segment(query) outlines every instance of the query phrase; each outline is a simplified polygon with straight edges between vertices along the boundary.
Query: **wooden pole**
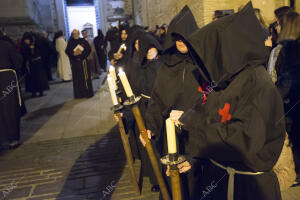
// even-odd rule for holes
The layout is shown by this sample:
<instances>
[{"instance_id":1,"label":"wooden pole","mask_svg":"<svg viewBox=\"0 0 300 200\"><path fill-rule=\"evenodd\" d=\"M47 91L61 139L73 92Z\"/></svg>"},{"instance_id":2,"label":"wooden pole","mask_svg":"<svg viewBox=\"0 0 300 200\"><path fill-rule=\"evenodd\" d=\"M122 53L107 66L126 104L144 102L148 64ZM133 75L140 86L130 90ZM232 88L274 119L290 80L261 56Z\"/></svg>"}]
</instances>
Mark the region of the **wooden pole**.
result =
<instances>
[{"instance_id":1,"label":"wooden pole","mask_svg":"<svg viewBox=\"0 0 300 200\"><path fill-rule=\"evenodd\" d=\"M170 173L171 183L172 195L172 199L175 200L180 200L182 199L182 195L181 190L180 181L179 170L178 170L176 165L172 166L171 165Z\"/></svg>"},{"instance_id":2,"label":"wooden pole","mask_svg":"<svg viewBox=\"0 0 300 200\"><path fill-rule=\"evenodd\" d=\"M133 163L133 159L131 150L129 142L128 137L125 131L124 126L121 115L120 113L116 113L116 114L118 118L118 126L119 128L122 141L125 152L126 157L130 172L133 186L134 186L136 193L139 197L140 193L140 189L138 184L137 179L134 168Z\"/></svg>"},{"instance_id":3,"label":"wooden pole","mask_svg":"<svg viewBox=\"0 0 300 200\"><path fill-rule=\"evenodd\" d=\"M165 182L160 171L160 169L152 146L148 137L144 123L139 109L137 105L136 104L132 106L132 110L141 135L146 143L146 146L145 146L152 166L159 185L160 186L160 190L162 194L163 199L165 200L169 200L171 199L168 192Z\"/></svg>"}]
</instances>

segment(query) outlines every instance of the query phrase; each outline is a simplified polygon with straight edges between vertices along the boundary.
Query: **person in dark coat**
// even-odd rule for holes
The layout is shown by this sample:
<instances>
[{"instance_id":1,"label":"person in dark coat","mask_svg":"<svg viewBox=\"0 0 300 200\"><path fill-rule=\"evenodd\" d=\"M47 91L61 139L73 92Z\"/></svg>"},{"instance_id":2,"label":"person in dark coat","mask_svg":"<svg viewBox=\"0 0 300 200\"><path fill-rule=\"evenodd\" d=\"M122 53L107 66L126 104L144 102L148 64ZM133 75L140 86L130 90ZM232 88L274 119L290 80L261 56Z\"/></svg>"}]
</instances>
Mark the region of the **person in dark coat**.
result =
<instances>
[{"instance_id":1,"label":"person in dark coat","mask_svg":"<svg viewBox=\"0 0 300 200\"><path fill-rule=\"evenodd\" d=\"M22 44L23 66L24 71L27 71L28 75L26 77L26 91L32 93L32 97L35 97L37 92L38 94L39 92L39 96L43 96L43 91L47 90L49 89L48 80L45 68L43 67L43 63L41 55L41 51L38 45L36 45L35 40L36 38L30 33L26 33L23 35Z\"/></svg>"},{"instance_id":2,"label":"person in dark coat","mask_svg":"<svg viewBox=\"0 0 300 200\"><path fill-rule=\"evenodd\" d=\"M88 42L84 39L79 37L80 35L79 31L75 29L72 32L72 37L68 42L67 48L66 49L66 53L69 57L71 64L73 79L74 98L89 98L93 96L94 95L93 90L91 78L91 71L87 64L87 60L86 60L89 55L91 51L91 49Z\"/></svg>"},{"instance_id":3,"label":"person in dark coat","mask_svg":"<svg viewBox=\"0 0 300 200\"><path fill-rule=\"evenodd\" d=\"M295 161L297 174L300 174L300 165L299 161L300 147L300 104L300 61L299 57L300 53L300 16L294 12L286 14L283 18L282 30L279 37L279 44L282 46L275 66L277 74L277 78L276 85L282 97L284 104L286 124L286 129L290 139L295 156Z\"/></svg>"},{"instance_id":4,"label":"person in dark coat","mask_svg":"<svg viewBox=\"0 0 300 200\"><path fill-rule=\"evenodd\" d=\"M279 157L283 146L285 135L285 128L283 103L279 93L263 66L268 59L268 52L264 44L264 34L254 13L251 1L240 12L220 19L204 27L192 34L188 40L199 58L198 63L206 80L214 83L215 87L207 96L207 102L203 104L203 97L198 100L196 104L173 120L182 125L182 130L187 130L192 139L190 144L191 154L187 156L188 160L178 166L181 173L188 172L192 168L200 168L194 165L194 160L200 158L208 161L202 163L202 179L194 187L193 199L244 200L251 200L255 199L264 200L281 200L281 195L277 177L272 170Z\"/></svg>"},{"instance_id":5,"label":"person in dark coat","mask_svg":"<svg viewBox=\"0 0 300 200\"><path fill-rule=\"evenodd\" d=\"M151 100L151 95L155 80L159 69L162 63L159 57L162 51L162 48L159 42L149 33L144 34L139 36L139 50L140 60L142 60L141 65L135 71L136 76L135 85L134 92L135 90L135 95L142 97L139 103L139 106L142 117L145 119L148 105L150 98ZM140 147L141 167L143 177L149 177L152 185L151 192L159 192L159 186L154 173L149 157L145 148ZM160 158L160 156L157 151L155 151L158 162ZM155 142L152 142L152 146L155 147L156 146ZM136 127L136 133L138 133L138 129ZM141 138L141 134L137 134L140 138ZM142 145L141 141L139 141L139 145Z\"/></svg>"},{"instance_id":6,"label":"person in dark coat","mask_svg":"<svg viewBox=\"0 0 300 200\"><path fill-rule=\"evenodd\" d=\"M119 67L124 67L124 65L125 65L129 55L128 56L127 50L129 49L127 49L129 45L128 43L129 29L128 27L122 27L120 30L121 35L120 36L120 41L119 46L116 50L113 55L116 62L116 66ZM123 45L127 46L125 47L127 48L123 49L122 50L120 53L118 52L119 48Z\"/></svg>"},{"instance_id":7,"label":"person in dark coat","mask_svg":"<svg viewBox=\"0 0 300 200\"><path fill-rule=\"evenodd\" d=\"M52 43L47 37L47 33L43 31L40 34L36 35L36 45L39 47L41 56L43 63L43 67L45 68L47 75L48 81L53 81L51 69L52 65L54 65L56 53L56 51Z\"/></svg>"},{"instance_id":8,"label":"person in dark coat","mask_svg":"<svg viewBox=\"0 0 300 200\"><path fill-rule=\"evenodd\" d=\"M147 129L151 131L153 139L156 140L159 147L161 148L158 150L162 157L168 153L167 147L166 132L164 123L172 110L185 111L193 105L202 95L201 91L199 91L199 87L202 80L200 76L200 70L196 63L192 57L192 50L186 40L188 36L198 29L196 22L192 13L188 6L185 6L174 18L170 23L164 46L164 51L161 59L163 63L159 70L154 87L151 94L151 98L147 107L146 118ZM183 189L183 199L190 199L190 186L194 184L195 180L199 177L191 173L187 174L182 174L181 177ZM187 131L178 136L179 149L179 153L187 155L189 154L187 147L190 139Z\"/></svg>"},{"instance_id":9,"label":"person in dark coat","mask_svg":"<svg viewBox=\"0 0 300 200\"><path fill-rule=\"evenodd\" d=\"M98 29L98 36L94 38L94 43L96 50L99 62L100 65L104 72L108 71L107 70L107 49L106 51L107 46L107 42L103 34L101 29Z\"/></svg>"},{"instance_id":10,"label":"person in dark coat","mask_svg":"<svg viewBox=\"0 0 300 200\"><path fill-rule=\"evenodd\" d=\"M113 27L109 29L106 34L106 39L109 43L110 41L110 51L108 53L108 57L110 61L114 60L114 53L117 52L120 46L120 32L119 27Z\"/></svg>"},{"instance_id":11,"label":"person in dark coat","mask_svg":"<svg viewBox=\"0 0 300 200\"><path fill-rule=\"evenodd\" d=\"M1 90L0 97L0 150L2 146L6 147L8 145L11 147L15 147L19 145L20 135L20 124L22 100L19 85L17 73L21 69L22 63L22 57L17 51L17 49L8 42L0 39L0 92Z\"/></svg>"}]
</instances>

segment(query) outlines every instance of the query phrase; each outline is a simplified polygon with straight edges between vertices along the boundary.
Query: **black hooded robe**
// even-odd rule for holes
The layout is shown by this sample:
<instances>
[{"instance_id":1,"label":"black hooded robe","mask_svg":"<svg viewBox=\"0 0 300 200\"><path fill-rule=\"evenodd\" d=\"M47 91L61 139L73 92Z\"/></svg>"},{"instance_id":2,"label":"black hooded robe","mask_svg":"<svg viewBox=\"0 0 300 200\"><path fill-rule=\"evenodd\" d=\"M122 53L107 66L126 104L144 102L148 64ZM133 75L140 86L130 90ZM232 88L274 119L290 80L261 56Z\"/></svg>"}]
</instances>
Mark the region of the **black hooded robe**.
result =
<instances>
[{"instance_id":1,"label":"black hooded robe","mask_svg":"<svg viewBox=\"0 0 300 200\"><path fill-rule=\"evenodd\" d=\"M263 65L267 61L268 52L264 46L264 35L257 19L254 14L252 5L250 2L244 9L237 13L223 18L208 25L194 33L189 40L202 62L202 69L206 69L211 80L215 82L216 86L208 96L206 105L201 103L201 99L179 119L184 124L183 129L188 131L192 139L190 144L192 152L189 161L195 169L193 162L194 158L211 159L225 167L230 167L237 170L249 172L264 172L258 175L234 175L234 200L281 200L281 195L277 177L272 170L279 157L283 146L285 135L285 126L283 104L280 95L271 80ZM227 199L228 181L228 172L209 161L202 165L203 177L201 181L194 185L194 195L192 199L213 199L223 200Z\"/></svg>"},{"instance_id":2,"label":"black hooded robe","mask_svg":"<svg viewBox=\"0 0 300 200\"><path fill-rule=\"evenodd\" d=\"M73 81L74 94L74 98L89 98L93 96L93 90L91 78L91 71L87 64L87 60L86 60L89 55L91 51L89 44L86 40L82 38L76 39L71 38L68 43L66 50L66 54L69 56L71 64L72 69ZM81 55L75 56L74 55L74 51L73 51L76 47L77 45L81 45L84 49L84 50Z\"/></svg>"},{"instance_id":3,"label":"black hooded robe","mask_svg":"<svg viewBox=\"0 0 300 200\"><path fill-rule=\"evenodd\" d=\"M106 50L107 46L107 42L104 37L102 33L102 35L98 35L96 38L95 36L94 43L97 54L100 66L106 73L107 69L107 52Z\"/></svg>"},{"instance_id":4,"label":"black hooded robe","mask_svg":"<svg viewBox=\"0 0 300 200\"><path fill-rule=\"evenodd\" d=\"M172 110L180 110L185 111L197 101L202 95L199 88L201 81L199 68L193 60L191 56L191 51L187 54L181 54L176 48L173 36L174 33L178 34L184 39L198 29L196 22L190 9L186 6L182 10L170 23L164 46L165 51L162 57L163 63L159 70L154 87L152 91L151 98L147 109L146 118L147 129L150 129L155 135L161 156L168 154L165 125L165 121ZM181 178L183 194L183 199L190 199L190 186L194 184L195 180L200 177L196 173L181 174ZM189 133L186 131L177 136L179 145L178 150L180 154L189 155L189 150L185 147L189 147ZM162 173L165 174L165 169Z\"/></svg>"},{"instance_id":5,"label":"black hooded robe","mask_svg":"<svg viewBox=\"0 0 300 200\"><path fill-rule=\"evenodd\" d=\"M24 70L28 72L28 74L26 77L26 91L34 94L38 92L41 93L46 90L49 90L49 87L47 73L45 68L43 64L40 47L39 45L32 43L35 46L32 50L29 46L31 45L23 44L22 51L24 61L23 68L27 68Z\"/></svg>"},{"instance_id":6,"label":"black hooded robe","mask_svg":"<svg viewBox=\"0 0 300 200\"><path fill-rule=\"evenodd\" d=\"M16 71L20 70L22 63L22 59L21 55L17 52L16 48L9 43L1 40L0 43L0 97L0 146L6 143L9 143L20 139L20 123L21 111L20 107L23 103L21 99L19 87L17 87L18 82L17 75Z\"/></svg>"},{"instance_id":7,"label":"black hooded robe","mask_svg":"<svg viewBox=\"0 0 300 200\"><path fill-rule=\"evenodd\" d=\"M139 109L144 120L145 118L148 105L149 101L151 98L151 93L156 79L157 73L162 63L159 58L159 54L156 59L150 60L146 60L147 53L150 48L155 47L158 51L158 53L162 51L162 48L159 43L151 34L147 33L143 33L138 33L139 37L137 38L139 41L139 60L142 61L139 66L137 64L134 71L135 75L135 80L132 80L134 83L133 91L135 92L135 95L142 97L139 103ZM142 145L140 141L138 140L138 143L141 160L142 175L145 177L149 177L152 185L158 185L149 157L146 150ZM137 125L134 129L138 139L139 134ZM156 150L156 148L154 148L155 153L157 157L159 163L160 156ZM151 141L153 147L157 146L154 141Z\"/></svg>"}]
</instances>

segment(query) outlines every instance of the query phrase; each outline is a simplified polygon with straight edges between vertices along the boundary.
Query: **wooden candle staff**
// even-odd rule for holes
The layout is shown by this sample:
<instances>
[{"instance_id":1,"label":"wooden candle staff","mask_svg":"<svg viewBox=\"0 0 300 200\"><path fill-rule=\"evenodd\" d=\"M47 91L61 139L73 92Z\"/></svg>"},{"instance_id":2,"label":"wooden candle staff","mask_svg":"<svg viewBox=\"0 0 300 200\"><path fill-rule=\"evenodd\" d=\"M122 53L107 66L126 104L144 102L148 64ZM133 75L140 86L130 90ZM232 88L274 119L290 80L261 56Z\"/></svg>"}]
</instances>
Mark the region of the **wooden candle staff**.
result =
<instances>
[{"instance_id":1,"label":"wooden candle staff","mask_svg":"<svg viewBox=\"0 0 300 200\"><path fill-rule=\"evenodd\" d=\"M124 103L125 105L132 106L132 111L134 115L137 124L140 132L146 144L145 147L149 157L153 170L161 190L162 196L164 200L170 200L170 197L164 180L161 173L156 156L155 155L152 145L148 137L144 123L144 122L139 109L137 103L140 99L140 97L136 98L133 93L125 73L121 68L118 75L119 76L126 94L129 99L129 100Z\"/></svg>"},{"instance_id":2,"label":"wooden candle staff","mask_svg":"<svg viewBox=\"0 0 300 200\"><path fill-rule=\"evenodd\" d=\"M128 135L126 134L120 111L121 111L122 107L119 103L117 99L117 97L115 91L116 90L113 78L109 75L108 75L107 79L113 104L114 106L114 112L118 118L118 125L125 153L126 158L129 168L133 185L135 189L137 195L140 195L140 189L138 184L136 175L134 170L132 154L128 138Z\"/></svg>"}]
</instances>

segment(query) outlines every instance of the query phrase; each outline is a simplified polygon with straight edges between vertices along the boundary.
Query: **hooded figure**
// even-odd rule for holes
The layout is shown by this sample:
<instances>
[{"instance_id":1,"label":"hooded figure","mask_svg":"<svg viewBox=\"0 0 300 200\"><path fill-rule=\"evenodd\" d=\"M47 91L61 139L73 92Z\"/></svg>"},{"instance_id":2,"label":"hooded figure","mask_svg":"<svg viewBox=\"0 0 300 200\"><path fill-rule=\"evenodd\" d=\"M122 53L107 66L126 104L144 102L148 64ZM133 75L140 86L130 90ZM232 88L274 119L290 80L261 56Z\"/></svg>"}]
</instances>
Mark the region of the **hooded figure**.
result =
<instances>
[{"instance_id":1,"label":"hooded figure","mask_svg":"<svg viewBox=\"0 0 300 200\"><path fill-rule=\"evenodd\" d=\"M157 142L158 151L162 156L167 154L167 143L164 123L172 110L176 110L187 111L202 95L199 88L201 82L200 71L192 57L192 50L186 40L189 36L191 34L198 29L196 22L192 13L186 5L176 17L170 23L164 46L164 52L161 58L163 63L158 72L146 114L146 126L148 130L151 130L152 134ZM194 184L194 180L198 178L198 176L194 174L190 173L188 174L182 174L181 177L183 188L184 199L191 199L190 196L191 192L189 186ZM188 154L188 149L189 137L188 132L184 131L178 138L179 147L178 149L180 154ZM186 50L181 52L181 48Z\"/></svg>"},{"instance_id":2,"label":"hooded figure","mask_svg":"<svg viewBox=\"0 0 300 200\"><path fill-rule=\"evenodd\" d=\"M216 87L208 94L207 101L204 105L201 99L178 119L183 125L183 130L189 131L191 150L188 161L191 165L192 169L198 167L193 164L196 157L209 161L202 167L203 176L201 182L194 186L194 195L192 199L204 199L233 200L250 200L254 199L265 200L281 200L281 195L277 178L272 169L277 161L283 146L285 134L285 126L283 104L279 93L275 87L263 65L267 61L268 52L264 46L264 34L257 19L254 14L252 4L248 3L240 12L223 18L208 25L197 31L188 39L199 57L199 64L204 74L208 75L207 80L214 81Z\"/></svg>"},{"instance_id":3,"label":"hooded figure","mask_svg":"<svg viewBox=\"0 0 300 200\"><path fill-rule=\"evenodd\" d=\"M162 63L159 58L162 51L162 48L157 40L149 33L145 33L140 35L138 44L139 48L139 60L142 61L138 68L135 71L136 77L134 90L136 95L142 97L139 103L139 106L142 117L145 119L147 109L154 83L156 79L157 73ZM141 165L144 178L145 177L149 177L152 185L151 191L155 192L159 191L159 187L148 155L146 149L142 146L141 141L138 141L140 146ZM155 151L158 161L160 157L159 154ZM136 128L136 133L139 133L137 126ZM153 142L152 144L154 147L155 145Z\"/></svg>"}]
</instances>

